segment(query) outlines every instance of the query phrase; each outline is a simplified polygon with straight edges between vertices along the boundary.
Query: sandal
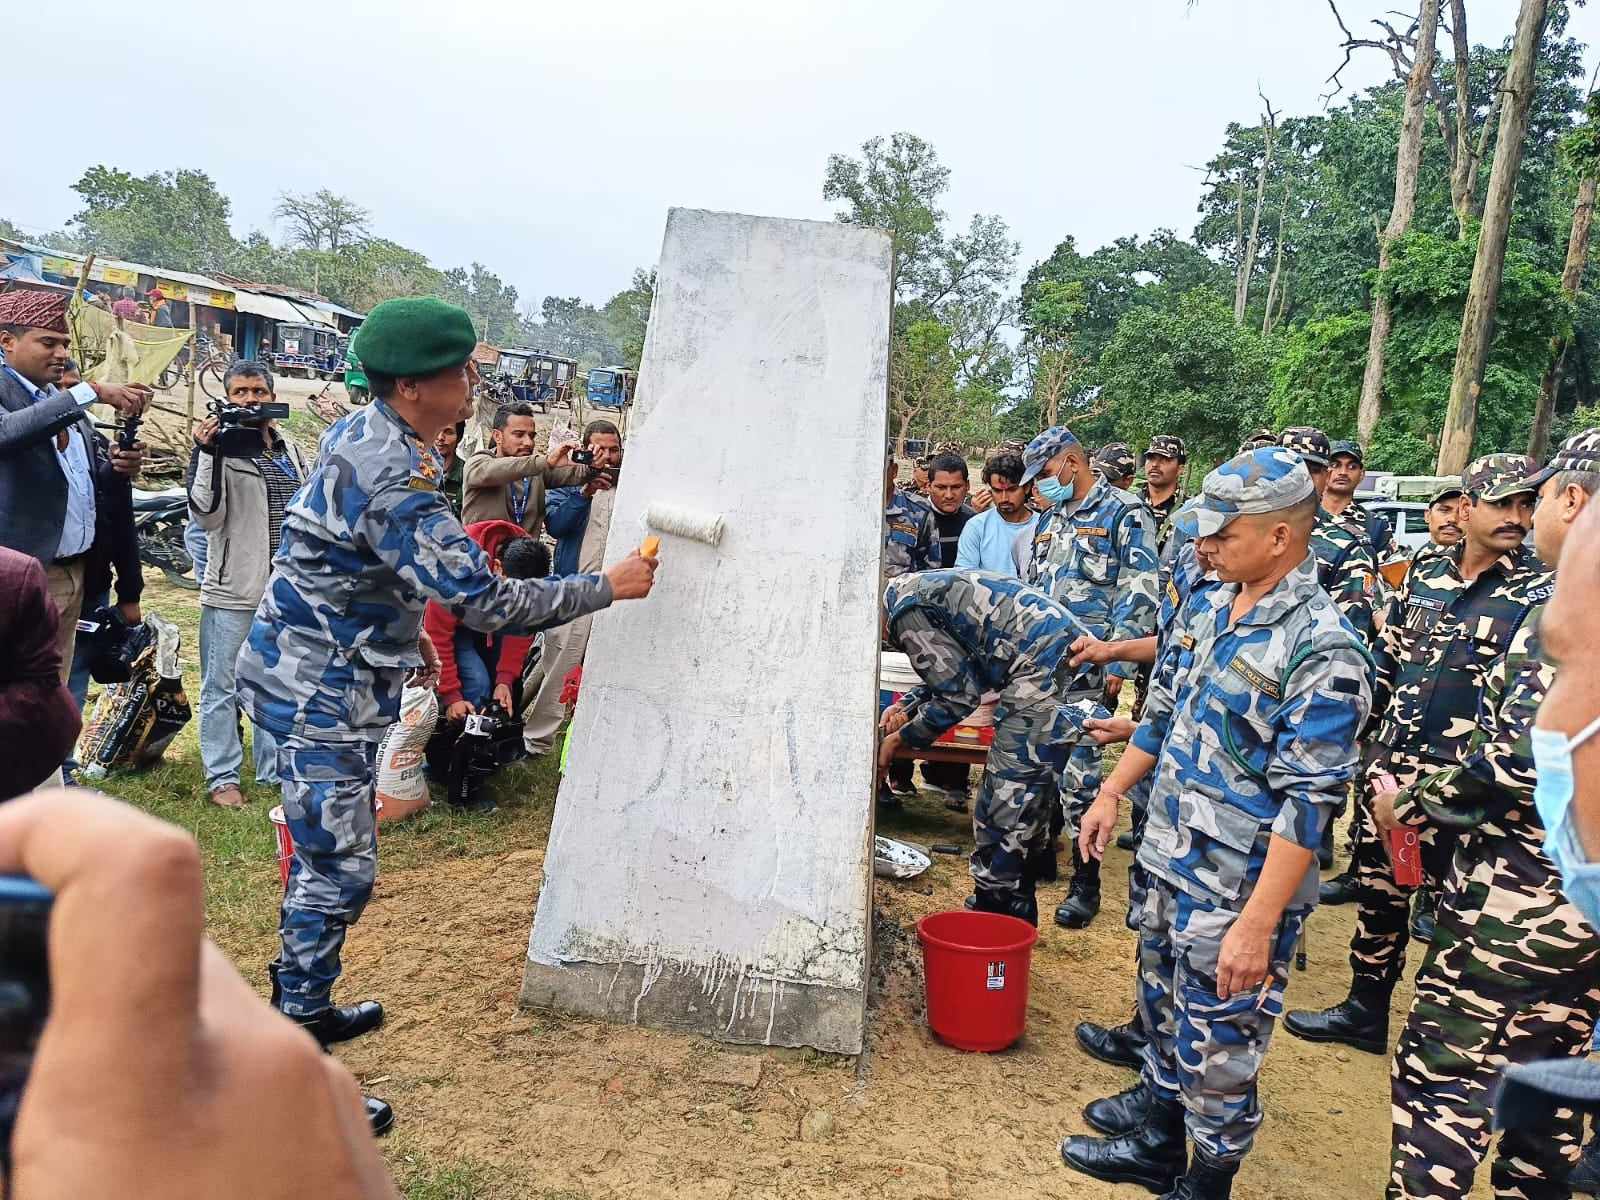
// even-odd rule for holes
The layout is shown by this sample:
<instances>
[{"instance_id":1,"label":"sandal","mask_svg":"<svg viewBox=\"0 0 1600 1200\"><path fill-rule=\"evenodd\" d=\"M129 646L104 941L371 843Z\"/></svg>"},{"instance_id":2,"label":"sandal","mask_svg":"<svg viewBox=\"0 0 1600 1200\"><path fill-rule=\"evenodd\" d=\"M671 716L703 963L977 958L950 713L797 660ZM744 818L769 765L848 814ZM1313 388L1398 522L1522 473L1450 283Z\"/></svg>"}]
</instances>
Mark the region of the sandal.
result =
<instances>
[{"instance_id":1,"label":"sandal","mask_svg":"<svg viewBox=\"0 0 1600 1200\"><path fill-rule=\"evenodd\" d=\"M242 791L237 785L226 785L210 791L208 797L211 803L227 809L238 809L246 806L247 800Z\"/></svg>"}]
</instances>

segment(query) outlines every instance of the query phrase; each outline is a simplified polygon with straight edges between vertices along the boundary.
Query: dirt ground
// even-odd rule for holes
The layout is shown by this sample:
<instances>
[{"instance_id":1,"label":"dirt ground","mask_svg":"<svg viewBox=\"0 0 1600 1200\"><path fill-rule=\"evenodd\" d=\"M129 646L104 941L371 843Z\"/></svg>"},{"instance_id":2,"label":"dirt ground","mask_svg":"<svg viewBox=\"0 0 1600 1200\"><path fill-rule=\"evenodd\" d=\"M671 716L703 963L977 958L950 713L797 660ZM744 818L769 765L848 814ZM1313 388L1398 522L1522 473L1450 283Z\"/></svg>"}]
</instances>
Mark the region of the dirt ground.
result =
<instances>
[{"instance_id":1,"label":"dirt ground","mask_svg":"<svg viewBox=\"0 0 1600 1200\"><path fill-rule=\"evenodd\" d=\"M1122 925L1127 854L1109 855L1104 912L1088 931L1068 932L1047 922L1034 954L1027 1037L1015 1048L994 1056L961 1053L939 1045L925 1026L915 922L922 914L958 906L969 890L964 858L936 856L932 871L910 883L877 882L876 975L867 1053L858 1061L806 1052L722 1047L703 1040L517 1010L516 1000L544 851L543 841L507 853L383 873L375 899L346 946L344 996L381 996L391 1016L384 1029L339 1051L366 1084L396 1105L406 1147L485 1166L472 1195L571 1197L961 1197L982 1195L1103 1197L1137 1195L1073 1174L1058 1161L1057 1142L1066 1133L1088 1132L1079 1112L1087 1101L1129 1085L1132 1075L1089 1059L1074 1046L1073 1029L1079 1020L1120 1021L1130 1008L1133 938ZM1242 1200L1377 1195L1387 1172L1388 1117L1387 1059L1301 1042L1279 1031L1262 1087L1267 1123L1234 1192ZM1321 1006L1343 995L1352 908L1319 912L1310 935L1310 970L1290 983L1291 1004ZM880 824L911 840L971 843L966 821L925 796ZM754 1087L713 1081L750 1060L761 1064ZM813 1112L827 1113L833 1129L823 1137L802 1136L802 1125ZM1052 910L1064 883L1045 893Z\"/></svg>"}]
</instances>

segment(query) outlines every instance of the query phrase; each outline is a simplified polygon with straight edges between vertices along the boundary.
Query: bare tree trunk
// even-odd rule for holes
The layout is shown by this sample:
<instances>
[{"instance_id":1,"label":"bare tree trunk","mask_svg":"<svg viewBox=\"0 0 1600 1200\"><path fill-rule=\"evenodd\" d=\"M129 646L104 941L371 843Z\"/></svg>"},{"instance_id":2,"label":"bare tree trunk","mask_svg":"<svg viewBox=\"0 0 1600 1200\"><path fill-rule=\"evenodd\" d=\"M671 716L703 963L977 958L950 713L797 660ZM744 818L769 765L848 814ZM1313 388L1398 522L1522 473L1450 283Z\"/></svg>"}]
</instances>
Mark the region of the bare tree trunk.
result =
<instances>
[{"instance_id":1,"label":"bare tree trunk","mask_svg":"<svg viewBox=\"0 0 1600 1200\"><path fill-rule=\"evenodd\" d=\"M1284 238L1287 211L1290 195L1290 187L1286 181L1284 190L1277 235L1274 267L1270 278L1268 295L1266 300L1262 331L1264 335L1270 333L1275 322L1274 309L1278 296L1284 261Z\"/></svg>"},{"instance_id":2,"label":"bare tree trunk","mask_svg":"<svg viewBox=\"0 0 1600 1200\"><path fill-rule=\"evenodd\" d=\"M1455 151L1452 157L1450 182L1453 208L1458 219L1459 237L1466 238L1474 210L1473 200L1479 159L1474 155L1470 134L1471 107L1469 81L1470 49L1464 0L1451 0L1451 30L1454 52L1455 96ZM1492 121L1493 113L1485 122Z\"/></svg>"},{"instance_id":3,"label":"bare tree trunk","mask_svg":"<svg viewBox=\"0 0 1600 1200\"><path fill-rule=\"evenodd\" d=\"M1575 299L1582 282L1589 250L1590 232L1597 193L1600 189L1600 178L1590 174L1580 181L1573 217L1562 282L1563 294L1570 300ZM1564 370L1571 338L1554 339L1552 363L1543 376L1527 453L1542 460L1547 452L1550 427L1554 412L1560 378Z\"/></svg>"},{"instance_id":4,"label":"bare tree trunk","mask_svg":"<svg viewBox=\"0 0 1600 1200\"><path fill-rule=\"evenodd\" d=\"M1503 273L1506 246L1534 87L1536 58L1548 14L1549 0L1522 0L1512 51L1503 86L1509 98L1503 105L1472 278L1466 302L1436 470L1439 475L1459 474L1470 460L1476 425L1477 408Z\"/></svg>"},{"instance_id":5,"label":"bare tree trunk","mask_svg":"<svg viewBox=\"0 0 1600 1200\"><path fill-rule=\"evenodd\" d=\"M1255 201L1250 233L1240 265L1236 282L1235 315L1236 324L1242 324L1247 306L1251 280L1259 245L1260 222L1267 180L1274 154L1276 129L1276 115L1263 95L1266 111L1262 127L1265 141L1263 158L1258 176Z\"/></svg>"},{"instance_id":6,"label":"bare tree trunk","mask_svg":"<svg viewBox=\"0 0 1600 1200\"><path fill-rule=\"evenodd\" d=\"M1397 155L1395 195L1388 223L1379 240L1379 287L1375 290L1369 345L1358 409L1358 437L1363 446L1369 446L1382 414L1382 394L1386 346L1393 319L1390 301L1380 279L1389 268L1393 242L1406 233L1414 214L1423 139L1427 93L1434 71L1440 0L1421 0L1415 61L1407 85Z\"/></svg>"}]
</instances>

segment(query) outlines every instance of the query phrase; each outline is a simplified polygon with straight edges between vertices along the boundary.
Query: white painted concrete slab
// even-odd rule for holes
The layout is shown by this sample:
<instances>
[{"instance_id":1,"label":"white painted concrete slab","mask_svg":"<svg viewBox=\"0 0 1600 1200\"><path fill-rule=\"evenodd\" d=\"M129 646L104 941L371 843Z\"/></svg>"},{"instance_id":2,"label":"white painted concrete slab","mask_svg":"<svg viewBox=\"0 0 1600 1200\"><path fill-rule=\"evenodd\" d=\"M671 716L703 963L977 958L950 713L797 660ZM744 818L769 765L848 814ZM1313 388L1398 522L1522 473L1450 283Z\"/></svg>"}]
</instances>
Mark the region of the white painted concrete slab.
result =
<instances>
[{"instance_id":1,"label":"white painted concrete slab","mask_svg":"<svg viewBox=\"0 0 1600 1200\"><path fill-rule=\"evenodd\" d=\"M748 1041L859 1051L869 956L872 797L891 260L886 233L836 224L675 209L669 213L655 300L608 546L608 562L638 546L646 507L658 501L724 514L727 529L719 548L665 536L656 588L649 600L622 604L596 617L530 945L523 1001Z\"/></svg>"}]
</instances>

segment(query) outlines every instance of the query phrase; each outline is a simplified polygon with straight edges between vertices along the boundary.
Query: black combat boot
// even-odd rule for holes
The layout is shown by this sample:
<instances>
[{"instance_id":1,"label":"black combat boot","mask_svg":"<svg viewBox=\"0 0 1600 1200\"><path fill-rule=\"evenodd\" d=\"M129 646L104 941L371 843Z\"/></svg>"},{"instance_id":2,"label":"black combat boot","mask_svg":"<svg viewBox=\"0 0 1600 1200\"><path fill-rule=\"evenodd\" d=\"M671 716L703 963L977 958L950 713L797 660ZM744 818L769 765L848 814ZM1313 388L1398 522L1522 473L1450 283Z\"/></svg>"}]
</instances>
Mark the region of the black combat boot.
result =
<instances>
[{"instance_id":1,"label":"black combat boot","mask_svg":"<svg viewBox=\"0 0 1600 1200\"><path fill-rule=\"evenodd\" d=\"M1063 1140L1060 1150L1064 1162L1074 1170L1110 1183L1136 1183L1155 1193L1168 1192L1185 1172L1186 1154L1183 1108L1179 1100L1152 1099L1148 1120L1139 1129L1127 1135L1109 1138L1075 1135Z\"/></svg>"},{"instance_id":2,"label":"black combat boot","mask_svg":"<svg viewBox=\"0 0 1600 1200\"><path fill-rule=\"evenodd\" d=\"M1136 1007L1132 1017L1125 1025L1106 1027L1094 1022L1081 1022L1075 1029L1076 1039L1081 1048L1092 1057L1107 1064L1138 1070L1142 1066L1144 1046L1149 1042L1139 1012Z\"/></svg>"},{"instance_id":3,"label":"black combat boot","mask_svg":"<svg viewBox=\"0 0 1600 1200\"><path fill-rule=\"evenodd\" d=\"M1142 1079L1132 1087L1113 1096L1092 1101L1083 1110L1084 1119L1093 1128L1109 1137L1118 1137L1133 1133L1146 1123L1155 1100L1153 1095Z\"/></svg>"},{"instance_id":4,"label":"black combat boot","mask_svg":"<svg viewBox=\"0 0 1600 1200\"><path fill-rule=\"evenodd\" d=\"M375 1001L362 1001L352 1005L324 1008L314 1013L302 1015L290 1015L290 1019L309 1031L323 1047L353 1039L380 1027L385 1019L381 1004Z\"/></svg>"},{"instance_id":5,"label":"black combat boot","mask_svg":"<svg viewBox=\"0 0 1600 1200\"><path fill-rule=\"evenodd\" d=\"M1326 906L1334 906L1349 903L1357 899L1359 891L1353 864L1343 872L1321 882L1319 888L1319 903Z\"/></svg>"},{"instance_id":6,"label":"black combat boot","mask_svg":"<svg viewBox=\"0 0 1600 1200\"><path fill-rule=\"evenodd\" d=\"M998 891L980 887L976 888L974 896L969 897L965 907L973 911L991 913L1019 918L1037 926L1037 903L1031 887L1021 886L1012 891Z\"/></svg>"},{"instance_id":7,"label":"black combat boot","mask_svg":"<svg viewBox=\"0 0 1600 1200\"><path fill-rule=\"evenodd\" d=\"M1074 844L1074 872L1066 898L1055 912L1055 921L1060 926L1073 929L1086 927L1100 910L1100 860L1091 858L1085 862Z\"/></svg>"},{"instance_id":8,"label":"black combat boot","mask_svg":"<svg viewBox=\"0 0 1600 1200\"><path fill-rule=\"evenodd\" d=\"M1307 1041L1343 1044L1365 1052L1382 1055L1387 1054L1390 1004L1394 981L1378 981L1357 977L1353 982L1347 999L1323 1011L1298 1010L1287 1013L1283 1023L1288 1032Z\"/></svg>"},{"instance_id":9,"label":"black combat boot","mask_svg":"<svg viewBox=\"0 0 1600 1200\"><path fill-rule=\"evenodd\" d=\"M1196 1147L1187 1172L1174 1188L1163 1196L1161 1200L1230 1200L1233 1180L1239 1168L1238 1161L1223 1163L1208 1158Z\"/></svg>"}]
</instances>

